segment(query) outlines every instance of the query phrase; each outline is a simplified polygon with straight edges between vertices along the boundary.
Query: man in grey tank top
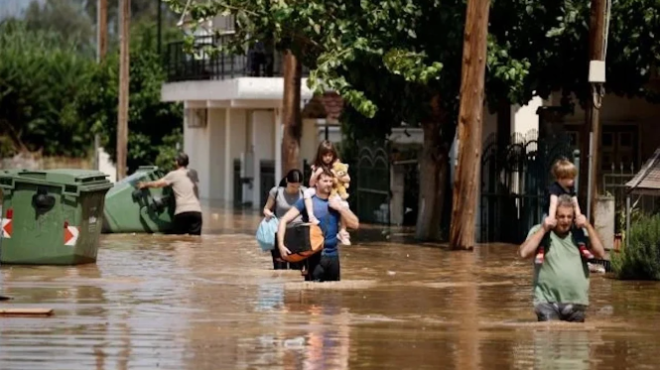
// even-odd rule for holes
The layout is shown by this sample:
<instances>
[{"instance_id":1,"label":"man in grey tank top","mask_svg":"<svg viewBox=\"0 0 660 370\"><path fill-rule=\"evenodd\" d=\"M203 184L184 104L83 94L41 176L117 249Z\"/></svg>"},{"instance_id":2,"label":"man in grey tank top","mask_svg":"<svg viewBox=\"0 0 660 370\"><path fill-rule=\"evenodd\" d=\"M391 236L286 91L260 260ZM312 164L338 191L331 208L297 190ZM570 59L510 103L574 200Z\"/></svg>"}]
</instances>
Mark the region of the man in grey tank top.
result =
<instances>
[{"instance_id":1,"label":"man in grey tank top","mask_svg":"<svg viewBox=\"0 0 660 370\"><path fill-rule=\"evenodd\" d=\"M174 234L180 234L201 235L202 221L201 205L199 200L198 187L198 179L196 171L188 168L189 162L188 156L184 153L178 153L176 160L177 169L170 172L164 177L156 181L139 183L137 188L157 188L171 186L175 197L176 204L174 220Z\"/></svg>"}]
</instances>

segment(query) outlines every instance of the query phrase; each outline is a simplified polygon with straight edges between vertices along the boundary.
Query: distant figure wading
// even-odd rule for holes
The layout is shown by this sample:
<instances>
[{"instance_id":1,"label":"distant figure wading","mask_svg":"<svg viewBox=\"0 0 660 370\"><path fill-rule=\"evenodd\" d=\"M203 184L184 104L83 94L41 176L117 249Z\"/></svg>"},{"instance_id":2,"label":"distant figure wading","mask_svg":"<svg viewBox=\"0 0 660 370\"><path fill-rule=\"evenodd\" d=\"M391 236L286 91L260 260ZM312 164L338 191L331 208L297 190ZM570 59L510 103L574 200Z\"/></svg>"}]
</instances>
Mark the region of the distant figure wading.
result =
<instances>
[{"instance_id":1,"label":"distant figure wading","mask_svg":"<svg viewBox=\"0 0 660 370\"><path fill-rule=\"evenodd\" d=\"M188 155L184 153L179 153L176 158L175 162L177 168L158 180L150 182L143 182L138 184L138 188L142 189L147 188L158 188L171 186L175 197L176 204L174 220L174 234L180 234L201 235L202 221L201 205L199 200L198 187L198 177L196 171L188 169L189 161Z\"/></svg>"}]
</instances>

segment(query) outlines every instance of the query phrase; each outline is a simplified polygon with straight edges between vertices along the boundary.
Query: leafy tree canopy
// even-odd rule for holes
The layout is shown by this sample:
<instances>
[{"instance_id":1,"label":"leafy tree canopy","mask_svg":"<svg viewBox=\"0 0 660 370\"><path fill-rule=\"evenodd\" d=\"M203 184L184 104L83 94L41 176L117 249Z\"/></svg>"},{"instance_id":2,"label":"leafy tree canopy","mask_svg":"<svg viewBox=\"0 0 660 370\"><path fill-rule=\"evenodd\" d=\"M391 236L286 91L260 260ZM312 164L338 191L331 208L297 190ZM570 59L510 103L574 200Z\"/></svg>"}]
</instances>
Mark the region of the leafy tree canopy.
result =
<instances>
[{"instance_id":1,"label":"leafy tree canopy","mask_svg":"<svg viewBox=\"0 0 660 370\"><path fill-rule=\"evenodd\" d=\"M35 151L42 150L45 155L83 156L87 154L93 141L89 128L79 119L76 109L75 98L83 87L90 83L89 77L94 67L93 62L77 53L75 44L64 39L57 34L46 31L28 31L22 22L11 20L0 24L0 106L0 133L3 138L1 145L2 156L9 156L23 150Z\"/></svg>"},{"instance_id":2,"label":"leafy tree canopy","mask_svg":"<svg viewBox=\"0 0 660 370\"><path fill-rule=\"evenodd\" d=\"M128 163L129 173L141 166L158 162L169 166L173 160L174 155L164 159L157 159L176 149L174 143L181 141L181 129L183 118L182 104L160 102L160 93L162 84L165 80L165 74L161 64L161 59L156 50L156 26L152 23L140 23L131 32L131 54L129 95L129 122ZM113 51L91 76L91 81L80 95L77 103L80 114L94 127L94 131L102 134L104 138L104 146L114 161L116 157L116 136L119 75L119 51ZM173 37L173 32L167 32Z\"/></svg>"}]
</instances>

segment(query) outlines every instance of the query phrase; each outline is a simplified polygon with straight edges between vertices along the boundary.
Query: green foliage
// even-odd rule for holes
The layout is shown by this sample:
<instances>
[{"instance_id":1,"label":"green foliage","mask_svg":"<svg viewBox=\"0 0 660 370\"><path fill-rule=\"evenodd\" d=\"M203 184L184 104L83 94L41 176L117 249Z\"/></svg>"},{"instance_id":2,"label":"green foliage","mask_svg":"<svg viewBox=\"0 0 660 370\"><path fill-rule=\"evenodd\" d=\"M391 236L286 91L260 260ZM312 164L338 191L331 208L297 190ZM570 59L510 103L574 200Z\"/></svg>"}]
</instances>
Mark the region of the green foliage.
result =
<instances>
[{"instance_id":1,"label":"green foliage","mask_svg":"<svg viewBox=\"0 0 660 370\"><path fill-rule=\"evenodd\" d=\"M162 144L160 147L160 151L154 163L160 168L167 172L175 169L175 162L177 154L183 146L183 133L180 128L176 128L171 134L163 137Z\"/></svg>"},{"instance_id":2,"label":"green foliage","mask_svg":"<svg viewBox=\"0 0 660 370\"><path fill-rule=\"evenodd\" d=\"M441 95L443 110L455 115L460 83L465 4L465 0L438 0L423 2L407 0L318 1L298 2L265 2L261 0L215 0L202 3L194 3L189 7L190 15L197 24L218 14L233 14L239 26L234 42L223 46L224 50L243 52L247 46L260 39L273 38L280 48L289 47L312 69L308 83L316 91L331 89L339 92L345 100L359 112L371 118L375 116L377 110L394 104L408 122L414 123L421 116L428 115L428 96ZM589 0L566 0L546 3L526 0L497 0L492 2L490 13L486 85L488 104L494 108L502 98L511 103L525 104L534 94L547 98L552 91L561 91L565 97L564 103L570 105L574 94L581 103L590 95L587 81ZM657 6L655 0L628 0L613 2L608 49L608 89L619 94L657 96L644 88L651 70L660 55L655 37L660 26ZM185 0L166 0L174 11L182 12ZM375 70L379 77L369 82L361 76L372 76Z\"/></svg>"},{"instance_id":3,"label":"green foliage","mask_svg":"<svg viewBox=\"0 0 660 370\"><path fill-rule=\"evenodd\" d=\"M8 21L0 24L0 106L0 135L4 136L0 155L9 156L23 150L37 151L42 150L44 155L59 155L79 157L87 155L93 144L93 140L89 125L79 119L76 108L75 99L83 87L90 83L89 79L94 66L93 62L77 53L76 45L61 38L58 34L44 31L28 31L23 23L16 21Z\"/></svg>"},{"instance_id":4,"label":"green foliage","mask_svg":"<svg viewBox=\"0 0 660 370\"><path fill-rule=\"evenodd\" d=\"M132 30L129 99L129 117L128 168L130 173L142 165L153 164L169 152L169 145L177 140L171 138L181 126L183 119L183 109L181 104L160 102L160 93L162 84L165 80L165 75L161 65L161 60L156 50L155 24L140 24ZM77 102L80 114L94 127L94 131L103 134L103 144L113 160L116 160L116 136L119 75L119 53L115 51L107 56L106 60L96 70L91 77L91 81L80 96Z\"/></svg>"},{"instance_id":5,"label":"green foliage","mask_svg":"<svg viewBox=\"0 0 660 370\"><path fill-rule=\"evenodd\" d=\"M660 280L660 213L653 216L644 216L639 218L635 223L631 225L630 235L626 235L625 244L620 253L612 255L612 267L616 275L619 279L652 280Z\"/></svg>"},{"instance_id":6,"label":"green foliage","mask_svg":"<svg viewBox=\"0 0 660 370\"><path fill-rule=\"evenodd\" d=\"M96 35L92 19L85 14L83 7L83 0L46 0L44 1L31 1L25 13L24 20L28 29L32 31L43 31L57 34L64 40L76 46L77 50L86 55L95 56L95 41Z\"/></svg>"}]
</instances>

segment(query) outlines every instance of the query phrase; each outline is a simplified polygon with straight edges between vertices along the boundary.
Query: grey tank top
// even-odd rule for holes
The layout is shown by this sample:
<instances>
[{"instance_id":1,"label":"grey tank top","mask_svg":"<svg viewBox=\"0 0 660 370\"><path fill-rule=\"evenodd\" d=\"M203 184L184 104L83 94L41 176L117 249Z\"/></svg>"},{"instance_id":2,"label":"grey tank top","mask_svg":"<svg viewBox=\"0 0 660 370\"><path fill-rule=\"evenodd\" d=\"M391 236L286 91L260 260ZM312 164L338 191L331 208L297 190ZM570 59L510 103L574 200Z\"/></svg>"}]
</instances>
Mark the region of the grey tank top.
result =
<instances>
[{"instance_id":1,"label":"grey tank top","mask_svg":"<svg viewBox=\"0 0 660 370\"><path fill-rule=\"evenodd\" d=\"M275 202L274 206L274 210L275 215L278 219L283 217L289 210L298 200L303 199L303 193L304 189L301 188L299 192L295 194L290 194L286 192L284 187L275 187L270 190L269 195L273 198ZM290 223L292 224L302 223L302 216L300 215Z\"/></svg>"}]
</instances>

